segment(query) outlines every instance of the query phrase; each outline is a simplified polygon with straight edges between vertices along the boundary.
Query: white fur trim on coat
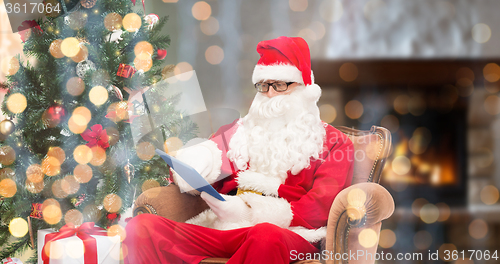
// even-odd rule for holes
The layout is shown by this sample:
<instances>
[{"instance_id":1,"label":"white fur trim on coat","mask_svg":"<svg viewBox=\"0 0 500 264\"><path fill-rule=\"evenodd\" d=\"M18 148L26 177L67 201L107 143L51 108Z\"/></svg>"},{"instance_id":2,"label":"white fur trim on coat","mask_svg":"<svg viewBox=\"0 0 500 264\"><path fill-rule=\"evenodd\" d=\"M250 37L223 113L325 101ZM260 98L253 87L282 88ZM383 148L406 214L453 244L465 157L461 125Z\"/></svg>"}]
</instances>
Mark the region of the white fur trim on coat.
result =
<instances>
[{"instance_id":1,"label":"white fur trim on coat","mask_svg":"<svg viewBox=\"0 0 500 264\"><path fill-rule=\"evenodd\" d=\"M326 237L327 230L326 226L321 227L317 229L308 229L304 227L300 226L292 226L294 227L289 227L288 229L294 232L302 237L308 241L312 243L318 242L319 241L325 237Z\"/></svg>"},{"instance_id":2,"label":"white fur trim on coat","mask_svg":"<svg viewBox=\"0 0 500 264\"><path fill-rule=\"evenodd\" d=\"M278 196L278 190L280 185L284 183L279 176L274 177L266 176L260 173L247 170L239 173L237 179L236 179L238 183L238 187L245 190L250 190L254 191L261 192L266 195Z\"/></svg>"},{"instance_id":3,"label":"white fur trim on coat","mask_svg":"<svg viewBox=\"0 0 500 264\"><path fill-rule=\"evenodd\" d=\"M288 228L290 225L293 218L293 213L290 205L286 199L268 196L264 196L253 193L245 193L240 195L241 199L247 203L251 207L252 211L252 218L251 222L253 225L266 222L271 223L283 228Z\"/></svg>"},{"instance_id":4,"label":"white fur trim on coat","mask_svg":"<svg viewBox=\"0 0 500 264\"><path fill-rule=\"evenodd\" d=\"M266 80L278 80L288 82L292 82L303 83L302 73L299 69L292 65L282 64L278 64L274 65L256 65L254 69L252 77L252 81L254 84L261 81Z\"/></svg>"},{"instance_id":5,"label":"white fur trim on coat","mask_svg":"<svg viewBox=\"0 0 500 264\"><path fill-rule=\"evenodd\" d=\"M216 143L210 140L206 140L202 142L179 150L178 149L176 156L179 160L193 167L211 184L217 181L217 179L221 172L222 160L222 151L218 148ZM176 172L172 170L174 181L179 187L183 191L193 194L199 194L199 192L195 190L180 177ZM188 143L185 145L189 145L189 141Z\"/></svg>"}]
</instances>

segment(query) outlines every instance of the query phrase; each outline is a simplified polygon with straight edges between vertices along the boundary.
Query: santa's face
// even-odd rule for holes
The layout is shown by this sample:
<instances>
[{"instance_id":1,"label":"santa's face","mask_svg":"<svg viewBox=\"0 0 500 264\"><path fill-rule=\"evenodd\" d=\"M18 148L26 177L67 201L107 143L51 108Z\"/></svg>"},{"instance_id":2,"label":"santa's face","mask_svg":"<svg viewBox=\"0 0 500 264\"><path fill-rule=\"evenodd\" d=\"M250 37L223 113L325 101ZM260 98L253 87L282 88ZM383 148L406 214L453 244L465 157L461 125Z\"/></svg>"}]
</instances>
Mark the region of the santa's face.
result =
<instances>
[{"instance_id":1,"label":"santa's face","mask_svg":"<svg viewBox=\"0 0 500 264\"><path fill-rule=\"evenodd\" d=\"M249 169L266 175L286 179L288 170L295 174L308 166L311 157L318 158L323 145L323 141L325 134L325 129L319 117L319 111L316 103L319 95L311 96L309 87L297 84L287 93L281 93L277 95L268 96L264 93L257 93L251 106L248 115L241 120L240 126L230 142L228 156L237 166L241 170Z\"/></svg>"},{"instance_id":2,"label":"santa's face","mask_svg":"<svg viewBox=\"0 0 500 264\"><path fill-rule=\"evenodd\" d=\"M271 87L269 87L269 91L267 92L261 93L269 98L271 98L280 95L288 95L295 91L295 88L301 85L301 84L295 82L291 84L289 84L287 89L286 91L280 92L277 91ZM263 82L269 84L275 83L280 81L274 80L267 80Z\"/></svg>"}]
</instances>

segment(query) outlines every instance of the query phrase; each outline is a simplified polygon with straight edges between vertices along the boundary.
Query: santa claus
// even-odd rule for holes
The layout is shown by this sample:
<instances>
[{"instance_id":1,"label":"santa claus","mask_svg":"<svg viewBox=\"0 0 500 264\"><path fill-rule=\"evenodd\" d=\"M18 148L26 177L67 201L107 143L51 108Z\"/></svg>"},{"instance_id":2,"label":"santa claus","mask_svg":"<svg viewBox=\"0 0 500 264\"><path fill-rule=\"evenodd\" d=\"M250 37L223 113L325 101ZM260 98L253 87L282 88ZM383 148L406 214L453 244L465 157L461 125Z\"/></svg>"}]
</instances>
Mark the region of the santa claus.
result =
<instances>
[{"instance_id":1,"label":"santa claus","mask_svg":"<svg viewBox=\"0 0 500 264\"><path fill-rule=\"evenodd\" d=\"M321 94L321 88L315 84L311 69L309 48L302 38L280 37L276 39L259 42L257 50L261 57L256 66L252 77L257 93L247 115L231 124L224 126L209 140L185 148L177 152L177 158L193 167L222 194L226 201L221 201L204 192L200 195L211 208L184 223L179 223L154 215L143 214L132 219L127 226L127 236L124 242L128 250L125 263L199 263L202 259L210 257L229 257L229 263L289 263L292 251L297 254L318 252L318 243L326 234L326 225L330 206L338 192L350 185L352 177L354 148L352 142L341 132L320 120L317 102ZM173 171L173 179L180 189L194 195L199 194Z\"/></svg>"}]
</instances>

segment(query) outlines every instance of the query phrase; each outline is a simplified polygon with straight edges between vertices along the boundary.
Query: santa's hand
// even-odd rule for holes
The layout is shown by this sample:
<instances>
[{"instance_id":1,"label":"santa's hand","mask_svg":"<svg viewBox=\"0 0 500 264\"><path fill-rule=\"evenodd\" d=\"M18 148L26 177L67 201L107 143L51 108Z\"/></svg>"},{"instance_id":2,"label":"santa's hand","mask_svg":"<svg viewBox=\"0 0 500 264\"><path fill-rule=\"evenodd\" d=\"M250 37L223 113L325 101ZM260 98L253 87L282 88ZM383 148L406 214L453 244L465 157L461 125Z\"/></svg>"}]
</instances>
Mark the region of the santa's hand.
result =
<instances>
[{"instance_id":1,"label":"santa's hand","mask_svg":"<svg viewBox=\"0 0 500 264\"><path fill-rule=\"evenodd\" d=\"M221 194L226 201L221 201L216 198L205 192L201 192L201 198L205 201L220 220L230 222L238 222L244 220L251 220L252 214L251 208L238 196L233 196L225 195Z\"/></svg>"}]
</instances>

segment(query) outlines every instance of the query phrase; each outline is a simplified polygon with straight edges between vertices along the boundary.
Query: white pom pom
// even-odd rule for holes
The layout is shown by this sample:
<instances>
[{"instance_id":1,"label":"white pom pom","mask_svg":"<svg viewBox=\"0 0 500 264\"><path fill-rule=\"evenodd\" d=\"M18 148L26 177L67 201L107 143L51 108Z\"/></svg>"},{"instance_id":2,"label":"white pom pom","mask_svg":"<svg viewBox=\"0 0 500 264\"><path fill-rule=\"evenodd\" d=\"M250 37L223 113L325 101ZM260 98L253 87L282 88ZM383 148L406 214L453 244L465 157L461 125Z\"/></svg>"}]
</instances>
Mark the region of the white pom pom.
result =
<instances>
[{"instance_id":1,"label":"white pom pom","mask_svg":"<svg viewBox=\"0 0 500 264\"><path fill-rule=\"evenodd\" d=\"M316 84L306 85L306 91L305 95L306 95L308 100L315 101L316 103L319 99L321 95L321 88Z\"/></svg>"}]
</instances>

